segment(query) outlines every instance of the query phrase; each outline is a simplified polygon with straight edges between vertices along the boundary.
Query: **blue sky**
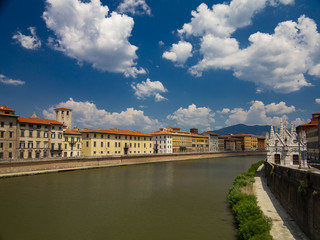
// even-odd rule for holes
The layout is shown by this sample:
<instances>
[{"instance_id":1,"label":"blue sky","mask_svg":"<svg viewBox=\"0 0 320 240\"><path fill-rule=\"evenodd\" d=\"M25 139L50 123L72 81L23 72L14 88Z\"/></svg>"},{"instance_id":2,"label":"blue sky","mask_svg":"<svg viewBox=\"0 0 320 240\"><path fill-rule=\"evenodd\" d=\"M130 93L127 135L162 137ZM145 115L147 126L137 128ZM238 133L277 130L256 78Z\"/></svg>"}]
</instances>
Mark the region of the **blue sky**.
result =
<instances>
[{"instance_id":1,"label":"blue sky","mask_svg":"<svg viewBox=\"0 0 320 240\"><path fill-rule=\"evenodd\" d=\"M101 0L89 1L67 0L31 0L27 1L7 0L0 2L0 53L0 104L9 106L22 116L31 116L34 111L40 117L53 117L52 111L56 107L73 108L73 126L93 128L107 128L114 127L149 132L168 125L179 126L186 130L194 126L202 130L213 130L240 123L251 125L278 124L280 118L287 118L289 123L299 124L308 121L312 112L320 111L320 1L284 0L183 1L179 0Z\"/></svg>"}]
</instances>

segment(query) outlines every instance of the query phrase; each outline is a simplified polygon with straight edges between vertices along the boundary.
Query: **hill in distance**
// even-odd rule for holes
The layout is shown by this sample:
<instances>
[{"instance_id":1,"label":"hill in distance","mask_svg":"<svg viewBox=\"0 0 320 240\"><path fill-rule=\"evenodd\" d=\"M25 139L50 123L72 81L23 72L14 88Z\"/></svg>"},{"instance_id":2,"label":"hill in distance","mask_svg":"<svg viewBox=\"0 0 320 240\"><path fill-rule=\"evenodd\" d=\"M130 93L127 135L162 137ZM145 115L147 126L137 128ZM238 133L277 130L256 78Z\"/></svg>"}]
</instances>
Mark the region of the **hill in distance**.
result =
<instances>
[{"instance_id":1,"label":"hill in distance","mask_svg":"<svg viewBox=\"0 0 320 240\"><path fill-rule=\"evenodd\" d=\"M217 130L211 131L220 135L235 134L253 134L259 136L265 136L267 132L270 132L270 125L258 125L250 126L243 124L239 124L235 125L227 127Z\"/></svg>"}]
</instances>

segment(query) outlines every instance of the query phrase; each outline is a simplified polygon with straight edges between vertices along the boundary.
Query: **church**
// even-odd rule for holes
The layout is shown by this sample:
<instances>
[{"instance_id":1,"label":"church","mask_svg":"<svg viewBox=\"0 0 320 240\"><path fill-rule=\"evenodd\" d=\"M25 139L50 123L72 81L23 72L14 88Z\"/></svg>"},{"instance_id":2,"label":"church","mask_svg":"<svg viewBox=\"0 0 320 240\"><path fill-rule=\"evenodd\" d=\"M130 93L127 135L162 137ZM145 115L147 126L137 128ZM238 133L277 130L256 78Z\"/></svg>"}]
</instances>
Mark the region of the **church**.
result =
<instances>
[{"instance_id":1,"label":"church","mask_svg":"<svg viewBox=\"0 0 320 240\"><path fill-rule=\"evenodd\" d=\"M306 165L306 153L307 147L306 136L305 132L297 133L294 125L292 123L290 132L287 128L287 124L286 120L280 122L280 127L279 132L277 126L275 129L271 126L270 134L267 133L266 138L267 160L273 163L283 165ZM298 163L302 160L300 164Z\"/></svg>"}]
</instances>

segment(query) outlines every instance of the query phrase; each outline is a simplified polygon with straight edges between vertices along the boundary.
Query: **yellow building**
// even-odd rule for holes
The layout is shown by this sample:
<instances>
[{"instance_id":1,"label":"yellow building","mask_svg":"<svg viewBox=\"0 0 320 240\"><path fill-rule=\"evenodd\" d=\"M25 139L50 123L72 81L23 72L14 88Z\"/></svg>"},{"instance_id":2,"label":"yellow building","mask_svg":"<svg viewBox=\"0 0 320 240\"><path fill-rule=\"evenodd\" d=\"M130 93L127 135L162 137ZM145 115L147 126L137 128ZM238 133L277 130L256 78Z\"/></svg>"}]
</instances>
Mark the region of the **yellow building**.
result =
<instances>
[{"instance_id":1,"label":"yellow building","mask_svg":"<svg viewBox=\"0 0 320 240\"><path fill-rule=\"evenodd\" d=\"M258 149L258 137L252 134L233 134L232 137L240 140L242 145L242 150L247 151L253 151Z\"/></svg>"},{"instance_id":2,"label":"yellow building","mask_svg":"<svg viewBox=\"0 0 320 240\"><path fill-rule=\"evenodd\" d=\"M94 129L85 129L81 131L82 135L82 147L81 156L93 156L116 155L120 155L149 154L153 154L153 149L152 136L149 134L145 134L140 132L127 130L115 129L107 129L109 130L101 129L96 130Z\"/></svg>"},{"instance_id":3,"label":"yellow building","mask_svg":"<svg viewBox=\"0 0 320 240\"><path fill-rule=\"evenodd\" d=\"M77 129L66 129L66 131L62 134L64 135L63 150L63 156L66 157L70 157L81 156L82 144L82 133Z\"/></svg>"},{"instance_id":4,"label":"yellow building","mask_svg":"<svg viewBox=\"0 0 320 240\"><path fill-rule=\"evenodd\" d=\"M197 134L192 134L192 152L208 152L209 149L208 136L201 135Z\"/></svg>"}]
</instances>

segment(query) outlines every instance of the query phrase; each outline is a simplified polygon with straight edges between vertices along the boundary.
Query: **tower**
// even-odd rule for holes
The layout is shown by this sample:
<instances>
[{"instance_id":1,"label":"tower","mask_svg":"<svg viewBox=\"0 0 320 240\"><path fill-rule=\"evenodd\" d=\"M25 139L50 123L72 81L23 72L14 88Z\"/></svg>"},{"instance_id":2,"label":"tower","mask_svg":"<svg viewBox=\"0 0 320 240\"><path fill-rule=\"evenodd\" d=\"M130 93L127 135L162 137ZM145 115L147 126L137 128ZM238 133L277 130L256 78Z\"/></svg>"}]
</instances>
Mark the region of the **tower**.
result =
<instances>
[{"instance_id":1,"label":"tower","mask_svg":"<svg viewBox=\"0 0 320 240\"><path fill-rule=\"evenodd\" d=\"M66 124L67 129L71 129L72 117L72 109L64 108L56 108L55 111L55 117L57 121L62 122L65 126Z\"/></svg>"}]
</instances>

